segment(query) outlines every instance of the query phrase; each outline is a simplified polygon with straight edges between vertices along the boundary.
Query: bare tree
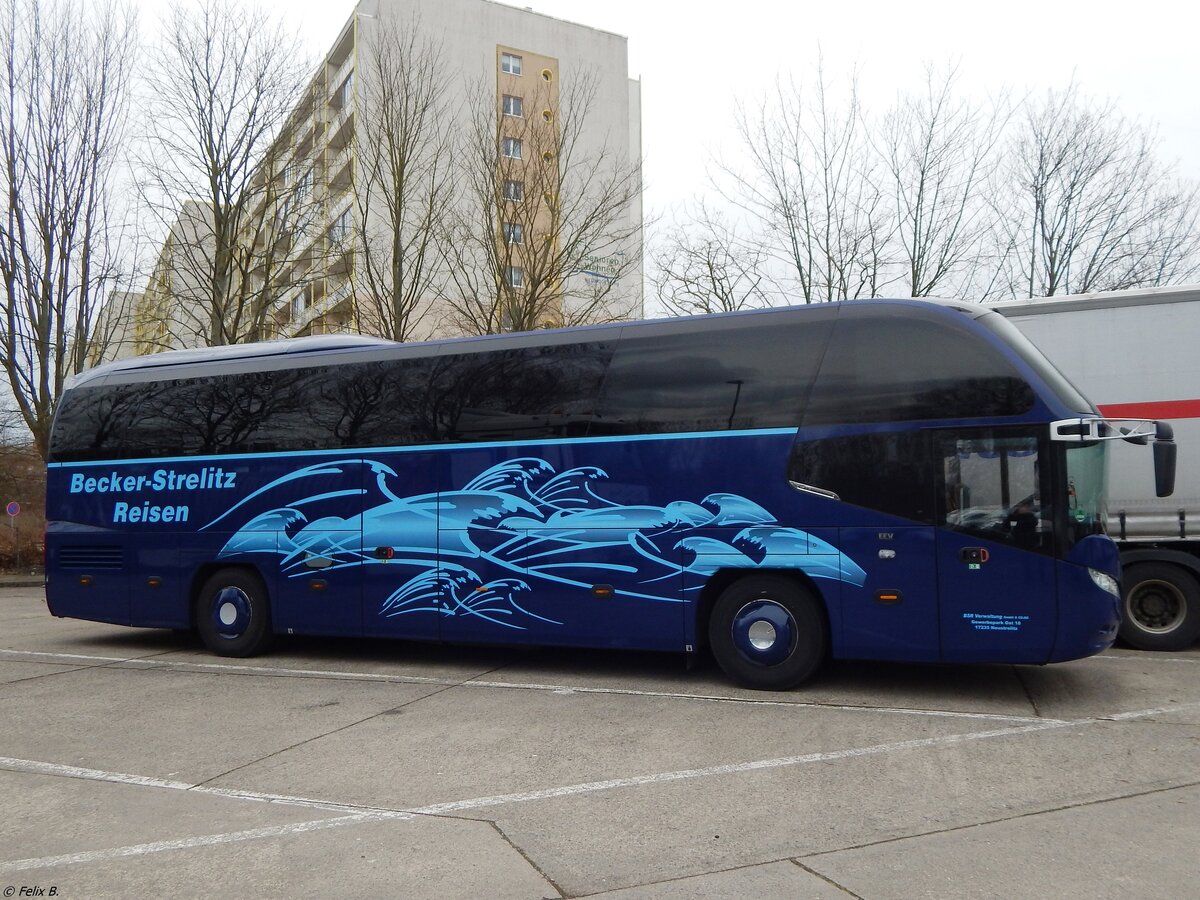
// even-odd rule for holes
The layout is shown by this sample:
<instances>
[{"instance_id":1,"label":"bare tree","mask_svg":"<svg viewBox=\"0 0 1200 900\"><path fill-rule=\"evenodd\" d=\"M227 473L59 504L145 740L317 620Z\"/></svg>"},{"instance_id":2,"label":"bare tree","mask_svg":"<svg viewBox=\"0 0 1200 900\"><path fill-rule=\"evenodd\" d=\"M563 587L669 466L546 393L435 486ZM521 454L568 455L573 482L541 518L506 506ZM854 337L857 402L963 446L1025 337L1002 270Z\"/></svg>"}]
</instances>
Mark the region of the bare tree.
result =
<instances>
[{"instance_id":1,"label":"bare tree","mask_svg":"<svg viewBox=\"0 0 1200 900\"><path fill-rule=\"evenodd\" d=\"M747 211L764 226L773 243L773 255L786 268L782 285L789 295L797 293L807 303L875 295L889 279L890 219L879 180L877 159L866 138L856 79L852 79L844 109L837 109L822 68L818 68L816 84L811 96L795 84L777 83L774 96L752 111L742 107L737 114L737 131L749 158L745 168L725 163L719 167L727 180L721 190L726 199Z\"/></svg>"},{"instance_id":2,"label":"bare tree","mask_svg":"<svg viewBox=\"0 0 1200 900\"><path fill-rule=\"evenodd\" d=\"M1156 201L1160 211L1152 218L1142 243L1143 256L1135 266L1138 284L1153 286L1185 283L1195 280L1200 273L1200 185L1180 177L1163 178L1156 186Z\"/></svg>"},{"instance_id":3,"label":"bare tree","mask_svg":"<svg viewBox=\"0 0 1200 900\"><path fill-rule=\"evenodd\" d=\"M883 117L879 150L890 177L898 254L905 268L903 279L910 297L969 292L975 280L972 273L985 262L985 242L995 227L986 191L998 162L998 149L1008 115L1003 97L987 108L954 97L956 71L950 68L941 76L927 70L924 94L901 96L892 110Z\"/></svg>"},{"instance_id":4,"label":"bare tree","mask_svg":"<svg viewBox=\"0 0 1200 900\"><path fill-rule=\"evenodd\" d=\"M676 225L660 240L652 253L653 271L651 276L659 301L671 315L685 315L732 311L769 305L765 281L766 249L758 240L742 236L728 218L712 211L702 200L685 222Z\"/></svg>"},{"instance_id":5,"label":"bare tree","mask_svg":"<svg viewBox=\"0 0 1200 900\"><path fill-rule=\"evenodd\" d=\"M1004 97L986 107L955 99L953 68L943 76L927 74L925 94L901 98L877 127L860 110L853 78L845 107L835 105L821 69L811 95L783 84L753 112L739 111L738 126L748 163L718 166L723 179L716 185L723 198L747 212L770 240L772 257L767 276L786 292L807 302L873 295L899 281L914 297L938 294L992 298L1120 289L1182 281L1200 274L1200 192L1157 158L1154 133L1122 118L1111 104L1097 105L1081 97L1075 86L1013 109ZM703 224L688 240L703 247ZM736 263L748 267L744 246ZM881 135L872 147L868 133Z\"/></svg>"},{"instance_id":6,"label":"bare tree","mask_svg":"<svg viewBox=\"0 0 1200 900\"><path fill-rule=\"evenodd\" d=\"M1009 152L1009 190L998 195L1013 202L1000 208L1007 227L1001 235L1007 263L1003 288L1010 296L1044 296L1146 286L1195 274L1200 240L1195 229L1197 211L1195 190L1176 181L1173 170L1158 161L1153 132L1120 116L1112 104L1097 105L1081 97L1075 85L1064 91L1050 93L1043 102L1028 105Z\"/></svg>"},{"instance_id":7,"label":"bare tree","mask_svg":"<svg viewBox=\"0 0 1200 900\"><path fill-rule=\"evenodd\" d=\"M292 160L291 131L302 131L324 99L322 81L310 81L311 70L294 38L261 11L247 9L231 0L202 0L197 6L172 5L163 43L152 55L148 69L149 151L143 163L146 194L168 235L151 281L150 315L164 323L160 339L173 346L226 344L268 337L271 306L304 285L304 269L321 220L315 181L322 174Z\"/></svg>"},{"instance_id":8,"label":"bare tree","mask_svg":"<svg viewBox=\"0 0 1200 900\"><path fill-rule=\"evenodd\" d=\"M419 329L433 299L440 291L440 257L438 241L445 232L445 211L451 200L452 143L450 128L458 113L447 104L448 79L442 45L424 31L419 20L381 19L364 50L355 143L356 167L353 188L357 211L354 241L361 258L352 270L360 330L399 341L411 339Z\"/></svg>"},{"instance_id":9,"label":"bare tree","mask_svg":"<svg viewBox=\"0 0 1200 900\"><path fill-rule=\"evenodd\" d=\"M4 0L0 25L2 84L0 88L0 156L8 205L0 231L0 274L3 278L4 319L0 327L0 353L18 411L40 454L46 455L52 411L67 376L85 368L102 337L96 330L97 309L115 275L114 235L107 226L112 212L114 173L126 117L129 76L134 50L134 17L110 5L96 7L69 0Z\"/></svg>"},{"instance_id":10,"label":"bare tree","mask_svg":"<svg viewBox=\"0 0 1200 900\"><path fill-rule=\"evenodd\" d=\"M640 289L623 284L641 267L641 221L634 213L641 196L640 164L589 133L589 119L596 101L597 78L585 71L559 89L548 79L521 97L501 96L502 108L498 109L495 95L486 86L475 90L473 122L464 153L467 191L444 245L451 283L447 300L453 325L466 333L480 334L615 320L627 316L637 305Z\"/></svg>"}]
</instances>

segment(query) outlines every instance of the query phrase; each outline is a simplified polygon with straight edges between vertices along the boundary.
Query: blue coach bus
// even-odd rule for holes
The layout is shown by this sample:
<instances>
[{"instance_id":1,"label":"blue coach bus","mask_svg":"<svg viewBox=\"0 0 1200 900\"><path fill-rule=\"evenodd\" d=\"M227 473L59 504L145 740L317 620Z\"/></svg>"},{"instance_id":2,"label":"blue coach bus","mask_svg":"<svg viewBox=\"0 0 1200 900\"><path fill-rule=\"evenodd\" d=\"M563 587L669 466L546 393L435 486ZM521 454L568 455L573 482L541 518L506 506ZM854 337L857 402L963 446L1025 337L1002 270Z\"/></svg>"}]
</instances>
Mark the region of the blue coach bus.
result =
<instances>
[{"instance_id":1,"label":"blue coach bus","mask_svg":"<svg viewBox=\"0 0 1200 900\"><path fill-rule=\"evenodd\" d=\"M78 376L61 397L49 446L46 550L48 603L52 614L136 626L196 629L213 652L231 657L259 653L280 633L698 652L706 645L732 680L755 688L786 689L808 678L826 657L915 661L1045 663L1096 654L1113 642L1118 623L1117 553L1103 531L1106 438L1156 442L1156 461L1174 447L1149 423L1117 429L1099 414L1016 330L996 314L967 304L875 300L414 344L335 336L162 354L107 364Z\"/></svg>"}]
</instances>

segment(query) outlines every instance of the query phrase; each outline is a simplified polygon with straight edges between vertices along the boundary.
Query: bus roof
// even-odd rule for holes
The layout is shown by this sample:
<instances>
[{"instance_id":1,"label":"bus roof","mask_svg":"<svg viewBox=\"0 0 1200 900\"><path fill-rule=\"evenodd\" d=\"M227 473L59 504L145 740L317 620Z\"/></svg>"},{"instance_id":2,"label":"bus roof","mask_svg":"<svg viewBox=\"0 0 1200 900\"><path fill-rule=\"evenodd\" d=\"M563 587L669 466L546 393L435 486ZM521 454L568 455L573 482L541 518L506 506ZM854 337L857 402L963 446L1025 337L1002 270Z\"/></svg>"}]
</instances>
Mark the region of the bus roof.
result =
<instances>
[{"instance_id":1,"label":"bus roof","mask_svg":"<svg viewBox=\"0 0 1200 900\"><path fill-rule=\"evenodd\" d=\"M396 342L384 339L359 335L322 335L288 339L180 350L171 350L116 360L84 371L68 380L67 387L75 387L116 373L163 369L176 366L189 367L233 361L325 353L339 350L394 346Z\"/></svg>"},{"instance_id":2,"label":"bus roof","mask_svg":"<svg viewBox=\"0 0 1200 900\"><path fill-rule=\"evenodd\" d=\"M428 341L402 343L380 338L355 335L328 335L184 350L174 350L114 361L85 371L68 379L67 388L150 379L168 379L262 369L288 368L327 360L331 354L347 354L366 360L439 355L444 352L461 352L476 344L480 350L571 342L584 334L598 340L610 332L613 338L624 329L680 332L714 330L755 317L790 318L799 315L837 314L841 308L871 304L890 305L899 304L950 309L977 318L991 312L990 306L933 298L879 298L815 304L765 308L698 315L628 321L525 332L446 338Z\"/></svg>"}]
</instances>

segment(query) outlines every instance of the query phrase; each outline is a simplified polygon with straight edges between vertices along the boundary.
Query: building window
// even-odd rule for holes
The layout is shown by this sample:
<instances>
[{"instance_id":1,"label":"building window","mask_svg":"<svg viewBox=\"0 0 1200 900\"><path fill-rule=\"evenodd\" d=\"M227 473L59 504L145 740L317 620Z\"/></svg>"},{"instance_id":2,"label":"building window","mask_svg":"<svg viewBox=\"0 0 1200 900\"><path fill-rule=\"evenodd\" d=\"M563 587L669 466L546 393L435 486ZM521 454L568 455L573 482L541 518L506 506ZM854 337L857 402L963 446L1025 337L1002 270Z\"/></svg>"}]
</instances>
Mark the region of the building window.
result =
<instances>
[{"instance_id":1,"label":"building window","mask_svg":"<svg viewBox=\"0 0 1200 900\"><path fill-rule=\"evenodd\" d=\"M514 288L519 288L523 286L524 282L524 271L522 267L516 266L509 266L506 271L506 282L509 287Z\"/></svg>"},{"instance_id":2,"label":"building window","mask_svg":"<svg viewBox=\"0 0 1200 900\"><path fill-rule=\"evenodd\" d=\"M522 180L505 180L503 194L505 199L511 201L522 201L524 197L524 184Z\"/></svg>"},{"instance_id":3,"label":"building window","mask_svg":"<svg viewBox=\"0 0 1200 900\"><path fill-rule=\"evenodd\" d=\"M347 109L351 104L353 100L353 71L351 71L338 90L338 105L340 109Z\"/></svg>"},{"instance_id":4,"label":"building window","mask_svg":"<svg viewBox=\"0 0 1200 900\"><path fill-rule=\"evenodd\" d=\"M503 95L503 114L507 116L522 118L523 116L523 98L511 95Z\"/></svg>"},{"instance_id":5,"label":"building window","mask_svg":"<svg viewBox=\"0 0 1200 900\"><path fill-rule=\"evenodd\" d=\"M519 223L504 222L503 227L504 240L508 244L523 244L523 225Z\"/></svg>"},{"instance_id":6,"label":"building window","mask_svg":"<svg viewBox=\"0 0 1200 900\"><path fill-rule=\"evenodd\" d=\"M345 209L334 221L330 228L329 233L330 239L337 244L348 239L350 235L351 219L350 209Z\"/></svg>"},{"instance_id":7,"label":"building window","mask_svg":"<svg viewBox=\"0 0 1200 900\"><path fill-rule=\"evenodd\" d=\"M520 139L505 137L502 141L502 153L505 157L518 160L522 159L522 142Z\"/></svg>"},{"instance_id":8,"label":"building window","mask_svg":"<svg viewBox=\"0 0 1200 900\"><path fill-rule=\"evenodd\" d=\"M311 169L303 173L297 180L294 192L294 196L298 199L306 198L311 192L313 185L313 173Z\"/></svg>"},{"instance_id":9,"label":"building window","mask_svg":"<svg viewBox=\"0 0 1200 900\"><path fill-rule=\"evenodd\" d=\"M518 55L503 53L501 57L501 71L507 74L520 76L522 73L522 57Z\"/></svg>"}]
</instances>

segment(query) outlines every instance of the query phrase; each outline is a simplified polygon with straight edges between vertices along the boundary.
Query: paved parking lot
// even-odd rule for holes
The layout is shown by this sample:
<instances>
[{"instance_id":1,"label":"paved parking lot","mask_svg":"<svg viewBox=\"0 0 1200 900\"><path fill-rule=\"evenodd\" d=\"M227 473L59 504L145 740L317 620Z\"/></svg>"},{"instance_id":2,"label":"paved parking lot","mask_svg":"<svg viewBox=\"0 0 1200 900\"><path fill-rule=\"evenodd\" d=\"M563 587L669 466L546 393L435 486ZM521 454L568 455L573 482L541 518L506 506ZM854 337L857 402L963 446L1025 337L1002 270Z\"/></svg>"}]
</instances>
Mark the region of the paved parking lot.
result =
<instances>
[{"instance_id":1,"label":"paved parking lot","mask_svg":"<svg viewBox=\"0 0 1200 900\"><path fill-rule=\"evenodd\" d=\"M0 890L5 896L114 897L238 896L605 897L1168 897L1194 894L1200 844L1200 648L1172 655L1117 650L1090 660L1044 668L834 664L814 684L783 695L733 689L710 662L689 672L675 656L443 647L367 641L288 640L270 656L243 661L214 658L189 636L51 618L36 587L0 589Z\"/></svg>"}]
</instances>

